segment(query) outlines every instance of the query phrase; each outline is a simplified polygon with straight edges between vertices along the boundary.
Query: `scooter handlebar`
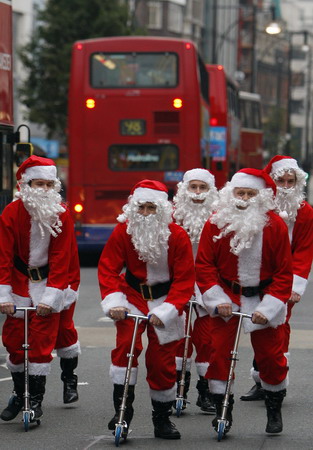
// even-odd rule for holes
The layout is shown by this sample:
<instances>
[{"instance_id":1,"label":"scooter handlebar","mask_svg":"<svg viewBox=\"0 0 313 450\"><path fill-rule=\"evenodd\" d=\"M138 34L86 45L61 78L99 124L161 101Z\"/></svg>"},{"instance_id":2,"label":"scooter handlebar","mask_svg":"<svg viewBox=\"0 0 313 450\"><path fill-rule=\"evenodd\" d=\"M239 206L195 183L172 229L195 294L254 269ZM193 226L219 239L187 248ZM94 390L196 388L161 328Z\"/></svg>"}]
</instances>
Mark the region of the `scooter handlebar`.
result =
<instances>
[{"instance_id":1,"label":"scooter handlebar","mask_svg":"<svg viewBox=\"0 0 313 450\"><path fill-rule=\"evenodd\" d=\"M136 318L134 319L138 318L144 320L149 320L151 316L150 314L147 316L139 314L136 314L128 313L126 310L125 315L125 319L128 318Z\"/></svg>"},{"instance_id":2,"label":"scooter handlebar","mask_svg":"<svg viewBox=\"0 0 313 450\"><path fill-rule=\"evenodd\" d=\"M18 311L34 311L38 308L36 307L30 307L26 306L22 307L17 307L15 304L14 306L14 313L16 313Z\"/></svg>"},{"instance_id":3,"label":"scooter handlebar","mask_svg":"<svg viewBox=\"0 0 313 450\"><path fill-rule=\"evenodd\" d=\"M252 320L252 315L247 314L245 313L233 311L232 314L232 315L237 316L242 316L244 318L250 318L248 319ZM218 314L218 307L216 307L214 311L215 314Z\"/></svg>"}]
</instances>

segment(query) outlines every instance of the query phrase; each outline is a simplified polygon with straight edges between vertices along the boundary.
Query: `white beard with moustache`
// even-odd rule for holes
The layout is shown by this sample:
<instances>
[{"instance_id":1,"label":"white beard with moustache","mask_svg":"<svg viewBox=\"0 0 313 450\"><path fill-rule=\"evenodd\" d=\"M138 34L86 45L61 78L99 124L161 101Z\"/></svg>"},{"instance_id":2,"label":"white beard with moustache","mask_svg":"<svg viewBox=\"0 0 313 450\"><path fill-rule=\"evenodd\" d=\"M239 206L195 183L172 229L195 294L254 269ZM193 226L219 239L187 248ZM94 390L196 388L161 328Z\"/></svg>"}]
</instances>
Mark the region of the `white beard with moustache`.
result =
<instances>
[{"instance_id":1,"label":"white beard with moustache","mask_svg":"<svg viewBox=\"0 0 313 450\"><path fill-rule=\"evenodd\" d=\"M300 207L304 199L304 194L297 184L294 188L289 188L277 187L277 191L275 199L275 205L278 212L280 216L284 219L287 224L295 222L297 215L298 210Z\"/></svg>"},{"instance_id":2,"label":"white beard with moustache","mask_svg":"<svg viewBox=\"0 0 313 450\"><path fill-rule=\"evenodd\" d=\"M42 239L44 239L46 229L54 237L55 237L62 232L61 225L62 227L62 222L59 217L61 213L65 212L65 208L61 205L62 199L61 195L54 188L47 190L40 188L32 188L26 183L20 183L20 191L15 194L15 197L21 199L25 207L32 219L38 223Z\"/></svg>"},{"instance_id":3,"label":"white beard with moustache","mask_svg":"<svg viewBox=\"0 0 313 450\"><path fill-rule=\"evenodd\" d=\"M233 197L233 188L228 185L220 191L220 199L217 205L216 213L211 216L210 222L216 225L221 231L219 235L213 237L214 241L222 238L226 236L230 233L234 233L230 240L230 251L237 255L245 248L251 248L255 236L262 231L268 220L266 213L270 210L274 210L274 203L272 197L272 190L268 189L262 189L258 195L246 201ZM247 209L240 209L237 207L242 207Z\"/></svg>"},{"instance_id":4,"label":"white beard with moustache","mask_svg":"<svg viewBox=\"0 0 313 450\"><path fill-rule=\"evenodd\" d=\"M124 222L127 218L127 233L131 236L131 240L139 256L139 259L147 263L153 264L157 264L162 254L163 253L168 250L168 240L171 233L168 226L172 221L172 209L171 205L168 201L164 202L158 200L152 202L157 205L156 214L151 214L147 216L144 216L138 213L138 206L142 203L140 202L130 200L128 204L124 205L123 212L117 219L120 222Z\"/></svg>"},{"instance_id":5,"label":"white beard with moustache","mask_svg":"<svg viewBox=\"0 0 313 450\"><path fill-rule=\"evenodd\" d=\"M188 185L185 183L179 183L177 193L173 200L175 208L173 215L177 224L182 226L188 234L193 245L194 244L199 243L201 233L204 225L213 211L213 203L217 201L218 197L217 191L215 187L210 187L209 191L200 194L196 194L188 191ZM192 199L205 201L202 203L194 203Z\"/></svg>"}]
</instances>

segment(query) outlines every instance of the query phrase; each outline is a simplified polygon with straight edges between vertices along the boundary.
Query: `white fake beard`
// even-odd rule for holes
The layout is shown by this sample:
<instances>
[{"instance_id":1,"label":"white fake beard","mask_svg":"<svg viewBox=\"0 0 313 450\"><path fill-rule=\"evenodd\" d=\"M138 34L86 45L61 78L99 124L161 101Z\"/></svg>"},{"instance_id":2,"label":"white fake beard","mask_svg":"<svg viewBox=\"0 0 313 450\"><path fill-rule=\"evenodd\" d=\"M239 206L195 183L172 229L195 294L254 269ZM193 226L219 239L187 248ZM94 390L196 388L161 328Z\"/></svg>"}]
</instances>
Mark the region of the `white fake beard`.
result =
<instances>
[{"instance_id":1,"label":"white fake beard","mask_svg":"<svg viewBox=\"0 0 313 450\"><path fill-rule=\"evenodd\" d=\"M297 185L292 188L287 188L277 187L277 191L275 201L275 205L277 209L280 216L288 223L295 222L297 215L298 210L300 207L304 199L304 195L298 187Z\"/></svg>"},{"instance_id":2,"label":"white fake beard","mask_svg":"<svg viewBox=\"0 0 313 450\"><path fill-rule=\"evenodd\" d=\"M160 258L162 251L167 251L168 247L168 240L171 233L168 226L172 221L171 217L172 209L169 202L163 205L160 202L156 201L157 209L156 214L151 214L147 216L144 216L138 213L138 207L140 202L131 201L123 210L128 220L127 227L127 233L131 236L131 240L139 256L139 259L150 264L157 264L159 258Z\"/></svg>"},{"instance_id":3,"label":"white fake beard","mask_svg":"<svg viewBox=\"0 0 313 450\"><path fill-rule=\"evenodd\" d=\"M20 191L15 194L15 197L21 199L26 209L33 220L37 221L40 229L42 240L45 234L45 228L54 238L63 231L61 229L62 224L59 215L65 211L65 208L61 205L62 199L60 194L54 189L45 190L41 188L32 188L26 183L20 183Z\"/></svg>"},{"instance_id":4,"label":"white fake beard","mask_svg":"<svg viewBox=\"0 0 313 450\"><path fill-rule=\"evenodd\" d=\"M213 204L218 198L218 194L215 187L211 187L208 192L197 194L188 191L187 187L184 183L178 185L178 190L176 195L173 200L175 207L174 213L173 215L177 224L181 225L185 229L189 236L192 244L199 243L200 238L203 227L213 210ZM205 201L202 203L194 203L192 199Z\"/></svg>"},{"instance_id":5,"label":"white fake beard","mask_svg":"<svg viewBox=\"0 0 313 450\"><path fill-rule=\"evenodd\" d=\"M245 248L251 248L253 241L255 235L262 231L268 220L266 213L270 210L274 209L274 203L272 199L272 191L265 189L261 190L258 195L246 201L233 197L233 189L227 186L220 191L220 198L215 214L210 217L210 222L216 225L222 232L213 238L215 241L224 237L230 233L234 233L230 240L230 251L237 255ZM243 207L247 209L240 209L237 207Z\"/></svg>"}]
</instances>

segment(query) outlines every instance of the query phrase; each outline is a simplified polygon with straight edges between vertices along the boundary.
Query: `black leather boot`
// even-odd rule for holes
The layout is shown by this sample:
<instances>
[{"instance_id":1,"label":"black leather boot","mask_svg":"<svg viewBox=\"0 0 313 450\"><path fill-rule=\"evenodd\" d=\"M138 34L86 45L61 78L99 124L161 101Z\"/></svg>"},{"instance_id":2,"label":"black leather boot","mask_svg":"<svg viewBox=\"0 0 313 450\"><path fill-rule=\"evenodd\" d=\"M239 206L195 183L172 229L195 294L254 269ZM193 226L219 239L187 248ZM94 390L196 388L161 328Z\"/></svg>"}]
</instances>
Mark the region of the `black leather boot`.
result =
<instances>
[{"instance_id":1,"label":"black leather boot","mask_svg":"<svg viewBox=\"0 0 313 450\"><path fill-rule=\"evenodd\" d=\"M267 419L268 419L266 427L266 433L279 433L283 430L283 426L281 412L281 408L283 400L286 394L286 389L276 392L269 391L265 390L265 403L267 411Z\"/></svg>"},{"instance_id":2,"label":"black leather boot","mask_svg":"<svg viewBox=\"0 0 313 450\"><path fill-rule=\"evenodd\" d=\"M154 433L155 437L166 439L180 439L181 436L179 432L176 428L175 424L168 419L172 412L172 402L165 402L165 403L152 400L153 411L152 412L152 419L154 426Z\"/></svg>"},{"instance_id":3,"label":"black leather boot","mask_svg":"<svg viewBox=\"0 0 313 450\"><path fill-rule=\"evenodd\" d=\"M108 430L115 430L115 425L118 421L119 415L119 411L122 401L123 394L124 390L124 385L114 384L113 397L113 401L115 410L115 414L108 424ZM128 385L128 393L126 401L126 408L124 416L124 420L125 420L129 430L129 426L133 417L134 411L132 404L133 404L135 397L135 385Z\"/></svg>"},{"instance_id":4,"label":"black leather boot","mask_svg":"<svg viewBox=\"0 0 313 450\"><path fill-rule=\"evenodd\" d=\"M33 410L34 414L32 421L39 419L43 414L42 407L42 403L45 391L46 380L46 376L38 375L30 375L29 378L30 403L30 408Z\"/></svg>"},{"instance_id":5,"label":"black leather boot","mask_svg":"<svg viewBox=\"0 0 313 450\"><path fill-rule=\"evenodd\" d=\"M240 399L240 400L245 401L249 401L264 400L265 398L265 393L263 388L262 387L260 382L256 382L256 383L246 394L241 396Z\"/></svg>"},{"instance_id":6,"label":"black leather boot","mask_svg":"<svg viewBox=\"0 0 313 450\"><path fill-rule=\"evenodd\" d=\"M24 382L24 372L11 372L12 377L14 385L14 389L13 394L10 399L8 405L2 412L0 416L2 420L7 421L13 420L19 413L23 406Z\"/></svg>"},{"instance_id":7,"label":"black leather boot","mask_svg":"<svg viewBox=\"0 0 313 450\"><path fill-rule=\"evenodd\" d=\"M222 415L222 408L223 408L222 404L224 399L224 395L222 394L213 394L212 396L213 402L216 408L216 417L213 419L212 424L216 432L217 430L218 432L218 419L220 419ZM234 397L232 393L229 397L229 402L226 417L227 422L225 428L224 432L225 434L229 432L231 428L232 424L232 413L234 402Z\"/></svg>"},{"instance_id":8,"label":"black leather boot","mask_svg":"<svg viewBox=\"0 0 313 450\"><path fill-rule=\"evenodd\" d=\"M78 378L74 371L78 364L78 357L72 358L60 358L60 364L62 371L61 375L61 379L64 385L63 394L63 402L66 404L72 403L78 401L77 382Z\"/></svg>"},{"instance_id":9,"label":"black leather boot","mask_svg":"<svg viewBox=\"0 0 313 450\"><path fill-rule=\"evenodd\" d=\"M200 406L201 411L211 414L216 414L216 409L214 405L212 400L212 396L209 390L208 384L208 380L202 376L200 376L196 386L198 391L198 398L196 404L199 408Z\"/></svg>"},{"instance_id":10,"label":"black leather boot","mask_svg":"<svg viewBox=\"0 0 313 450\"><path fill-rule=\"evenodd\" d=\"M191 372L187 371L185 373L185 382L183 394L184 399L183 403L182 410L186 409L187 403L187 394L189 390L190 386L191 374ZM177 377L177 396L179 395L180 385L180 383L182 375L182 371L176 371ZM176 401L174 401L173 403L174 409L176 406Z\"/></svg>"}]
</instances>

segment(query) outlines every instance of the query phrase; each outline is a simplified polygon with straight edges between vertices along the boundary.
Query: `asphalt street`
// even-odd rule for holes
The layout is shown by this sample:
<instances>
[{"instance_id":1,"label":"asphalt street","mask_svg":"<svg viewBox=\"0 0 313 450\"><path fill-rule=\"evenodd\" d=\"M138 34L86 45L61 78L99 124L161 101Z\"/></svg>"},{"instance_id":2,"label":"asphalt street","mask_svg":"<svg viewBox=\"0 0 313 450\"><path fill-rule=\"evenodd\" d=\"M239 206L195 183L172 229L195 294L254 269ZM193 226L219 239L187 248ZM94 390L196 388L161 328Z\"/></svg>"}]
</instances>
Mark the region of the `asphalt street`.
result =
<instances>
[{"instance_id":1,"label":"asphalt street","mask_svg":"<svg viewBox=\"0 0 313 450\"><path fill-rule=\"evenodd\" d=\"M276 450L313 449L312 436L313 397L313 306L312 295L313 279L311 274L309 286L300 304L295 307L291 322L292 328L290 352L290 383L283 407L284 430L280 435L270 436L265 433L266 413L264 403L260 401L249 403L240 401L239 397L253 385L250 375L250 368L253 356L248 335L241 336L236 375L234 421L231 431L222 442L217 442L217 436L211 425L212 416L201 413L195 403L197 398L195 369L193 364L191 388L189 395L190 405L181 417L171 416L182 436L181 441L168 441L154 438L148 387L145 379L144 354L140 357L140 368L135 403L135 415L131 426L132 430L126 442L122 441L120 447L132 449L189 449ZM0 422L0 450L26 450L31 449L42 450L59 449L96 450L115 447L113 435L106 429L113 412L112 399L112 386L109 376L110 352L114 346L115 336L114 324L102 317L96 267L82 268L82 279L79 302L75 314L75 320L82 348L78 369L80 398L77 403L67 406L62 404L62 386L58 357L53 358L52 369L47 381L47 390L43 404L44 416L40 426L34 426L25 434L20 414L13 422ZM0 344L0 408L5 407L12 388L11 378L5 364L6 351ZM1 327L4 319L3 315L0 319Z\"/></svg>"}]
</instances>

